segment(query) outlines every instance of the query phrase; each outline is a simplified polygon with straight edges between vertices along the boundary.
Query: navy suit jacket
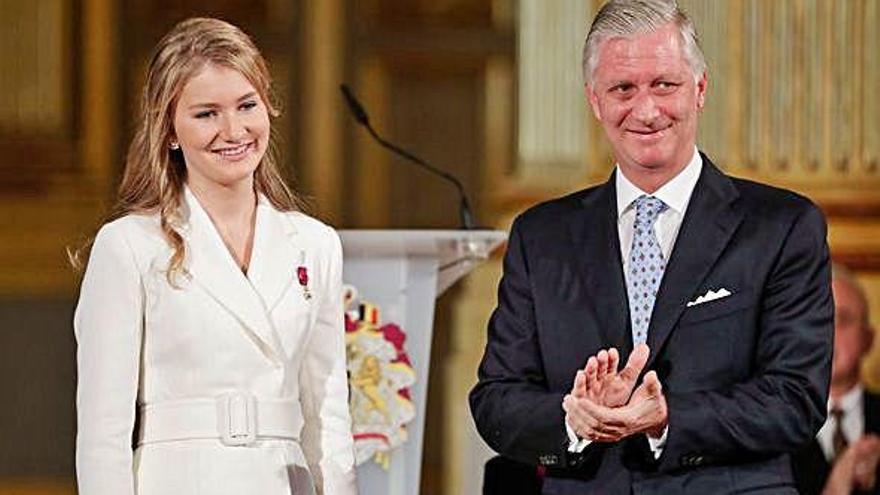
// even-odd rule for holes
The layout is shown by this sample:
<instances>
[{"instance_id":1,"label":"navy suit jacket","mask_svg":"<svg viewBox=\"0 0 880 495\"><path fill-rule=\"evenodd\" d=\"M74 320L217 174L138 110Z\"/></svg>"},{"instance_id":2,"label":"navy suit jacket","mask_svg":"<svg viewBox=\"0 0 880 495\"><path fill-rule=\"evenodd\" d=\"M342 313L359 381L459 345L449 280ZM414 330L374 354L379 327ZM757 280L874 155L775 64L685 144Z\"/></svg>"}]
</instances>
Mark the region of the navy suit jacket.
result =
<instances>
[{"instance_id":1,"label":"navy suit jacket","mask_svg":"<svg viewBox=\"0 0 880 495\"><path fill-rule=\"evenodd\" d=\"M830 473L832 466L826 459L819 442L815 439L792 456L792 466L798 490L801 495L817 495L821 494ZM880 435L880 395L865 391L863 398L863 412L865 432ZM878 484L869 494L880 495L880 484Z\"/></svg>"},{"instance_id":2,"label":"navy suit jacket","mask_svg":"<svg viewBox=\"0 0 880 495\"><path fill-rule=\"evenodd\" d=\"M724 175L703 155L703 168L682 223L658 293L648 333L651 355L645 370L657 370L670 409L667 443L661 456L655 461L642 434L614 443L593 443L580 455L568 455L562 399L570 390L576 371L601 349L617 347L624 363L632 349L625 283L620 255L614 177L601 185L533 207L514 220L498 293L498 304L489 323L487 347L479 369L479 380L469 396L472 413L481 436L495 451L519 461L549 467L544 493L730 493L746 490L794 493L788 454L811 440L825 419L833 332L833 313L825 220L819 209L805 198L790 192ZM723 287L733 294L722 299L688 307L698 296Z\"/></svg>"}]
</instances>

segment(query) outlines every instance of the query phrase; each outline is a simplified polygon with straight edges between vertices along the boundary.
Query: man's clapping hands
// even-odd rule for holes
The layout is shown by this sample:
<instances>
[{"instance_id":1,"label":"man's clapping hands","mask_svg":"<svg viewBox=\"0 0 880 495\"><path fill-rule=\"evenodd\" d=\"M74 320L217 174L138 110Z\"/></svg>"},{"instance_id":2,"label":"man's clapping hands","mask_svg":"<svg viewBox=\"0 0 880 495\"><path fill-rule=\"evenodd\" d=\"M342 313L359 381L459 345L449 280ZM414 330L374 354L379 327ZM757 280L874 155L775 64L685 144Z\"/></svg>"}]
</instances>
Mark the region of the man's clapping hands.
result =
<instances>
[{"instance_id":1,"label":"man's clapping hands","mask_svg":"<svg viewBox=\"0 0 880 495\"><path fill-rule=\"evenodd\" d=\"M639 344L634 348L622 370L618 371L620 359L618 351L613 348L601 351L596 355L589 358L583 370L577 372L571 392L563 398L563 408L566 413L566 421L578 437L599 442L614 442L638 433L646 433L654 438L660 437L667 424L667 408L660 381L653 370L646 373L640 385L636 389L636 383L648 359L650 351L647 345Z\"/></svg>"}]
</instances>

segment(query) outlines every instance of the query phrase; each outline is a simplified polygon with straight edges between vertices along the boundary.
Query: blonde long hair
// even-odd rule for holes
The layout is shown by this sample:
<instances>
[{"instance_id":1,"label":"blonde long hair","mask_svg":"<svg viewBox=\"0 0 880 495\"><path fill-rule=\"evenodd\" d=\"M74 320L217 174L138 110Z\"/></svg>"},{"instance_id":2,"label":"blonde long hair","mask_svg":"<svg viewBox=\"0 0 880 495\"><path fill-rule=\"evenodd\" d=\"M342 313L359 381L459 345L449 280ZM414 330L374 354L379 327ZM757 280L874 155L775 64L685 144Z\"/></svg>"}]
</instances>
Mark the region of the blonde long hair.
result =
<instances>
[{"instance_id":1,"label":"blonde long hair","mask_svg":"<svg viewBox=\"0 0 880 495\"><path fill-rule=\"evenodd\" d=\"M271 78L266 62L248 35L232 24L213 18L190 18L179 23L160 40L151 58L141 98L139 124L126 156L124 173L118 190L116 203L106 219L107 223L130 214L159 214L161 232L173 251L166 272L168 282L174 284L174 279L181 270L186 254L184 240L176 228L180 224L179 212L186 175L186 169L182 151L170 148L173 137L173 114L184 85L208 63L237 70L251 83L265 104L271 117L277 117L279 113L272 99ZM273 132L268 149L254 173L254 190L264 195L274 207L282 211L303 210L304 203L285 182L279 170ZM91 242L72 257L74 266L80 267L91 246Z\"/></svg>"}]
</instances>

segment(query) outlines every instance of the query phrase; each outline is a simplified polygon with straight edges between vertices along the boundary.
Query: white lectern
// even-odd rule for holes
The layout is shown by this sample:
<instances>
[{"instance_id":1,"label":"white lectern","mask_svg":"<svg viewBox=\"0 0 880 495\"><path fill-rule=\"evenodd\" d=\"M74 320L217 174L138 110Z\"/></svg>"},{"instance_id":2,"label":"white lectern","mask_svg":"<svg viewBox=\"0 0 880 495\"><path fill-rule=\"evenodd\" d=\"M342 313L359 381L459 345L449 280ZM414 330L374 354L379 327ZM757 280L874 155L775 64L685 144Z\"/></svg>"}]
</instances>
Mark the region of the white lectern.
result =
<instances>
[{"instance_id":1,"label":"white lectern","mask_svg":"<svg viewBox=\"0 0 880 495\"><path fill-rule=\"evenodd\" d=\"M489 256L508 236L502 231L428 230L341 230L344 258L344 282L356 287L361 297L380 307L383 321L398 323L407 334L406 347L418 379L411 389L416 416L408 426L408 441L392 452L388 471L371 461L361 465L357 471L360 495L415 495L419 493L428 373L435 301L438 296Z\"/></svg>"}]
</instances>

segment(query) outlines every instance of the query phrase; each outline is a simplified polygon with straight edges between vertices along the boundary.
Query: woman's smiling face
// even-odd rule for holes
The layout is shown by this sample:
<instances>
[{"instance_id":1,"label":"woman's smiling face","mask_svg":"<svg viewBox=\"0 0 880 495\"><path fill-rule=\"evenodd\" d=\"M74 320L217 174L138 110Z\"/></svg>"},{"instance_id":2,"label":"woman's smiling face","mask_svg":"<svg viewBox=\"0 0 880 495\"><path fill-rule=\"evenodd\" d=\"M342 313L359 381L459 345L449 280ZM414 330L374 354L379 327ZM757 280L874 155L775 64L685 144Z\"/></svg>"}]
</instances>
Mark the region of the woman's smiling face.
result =
<instances>
[{"instance_id":1,"label":"woman's smiling face","mask_svg":"<svg viewBox=\"0 0 880 495\"><path fill-rule=\"evenodd\" d=\"M208 63L185 84L178 99L174 114L175 139L179 144L185 159L187 171L187 181L191 187L201 190L218 186L228 188L243 185L252 185L254 172L267 150L270 133L270 122L266 105L253 85L239 71L219 65Z\"/></svg>"}]
</instances>

